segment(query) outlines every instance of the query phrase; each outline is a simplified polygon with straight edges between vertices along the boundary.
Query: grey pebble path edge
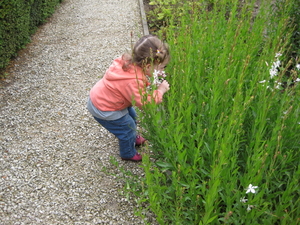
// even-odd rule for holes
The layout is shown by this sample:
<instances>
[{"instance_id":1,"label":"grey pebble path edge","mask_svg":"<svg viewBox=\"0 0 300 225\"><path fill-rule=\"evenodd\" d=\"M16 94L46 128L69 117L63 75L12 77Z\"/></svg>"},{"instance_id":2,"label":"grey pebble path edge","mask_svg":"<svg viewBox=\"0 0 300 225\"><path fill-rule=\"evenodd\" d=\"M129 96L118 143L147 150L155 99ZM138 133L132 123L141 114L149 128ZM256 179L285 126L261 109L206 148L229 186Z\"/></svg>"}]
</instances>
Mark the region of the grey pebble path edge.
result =
<instances>
[{"instance_id":1,"label":"grey pebble path edge","mask_svg":"<svg viewBox=\"0 0 300 225\"><path fill-rule=\"evenodd\" d=\"M110 162L111 157L115 157L121 167L135 174L142 176L142 170L137 163L120 161L117 139L96 123L86 110L86 102L90 88L99 80L114 58L131 49L131 43L136 41L143 33L139 0L64 0L46 24L42 26L32 38L32 42L14 61L8 72L14 77L13 81L6 79L7 85L0 86L0 195L0 225L17 224L142 224L156 224L154 216L146 211L145 220L134 215L136 203L134 198L127 199L120 193L124 185L122 179L118 179L120 170ZM105 170L117 176L109 175Z\"/></svg>"}]
</instances>

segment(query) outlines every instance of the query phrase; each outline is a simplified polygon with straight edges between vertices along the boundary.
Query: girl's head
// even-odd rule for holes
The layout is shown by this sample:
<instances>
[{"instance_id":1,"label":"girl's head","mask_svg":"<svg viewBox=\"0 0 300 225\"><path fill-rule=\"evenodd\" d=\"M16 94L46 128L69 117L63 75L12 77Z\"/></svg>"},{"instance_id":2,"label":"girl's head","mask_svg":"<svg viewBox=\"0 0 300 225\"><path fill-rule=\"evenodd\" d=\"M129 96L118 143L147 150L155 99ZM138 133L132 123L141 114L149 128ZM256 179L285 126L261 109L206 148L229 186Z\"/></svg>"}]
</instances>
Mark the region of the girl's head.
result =
<instances>
[{"instance_id":1,"label":"girl's head","mask_svg":"<svg viewBox=\"0 0 300 225\"><path fill-rule=\"evenodd\" d=\"M130 61L134 64L144 69L148 69L151 67L159 67L161 68L157 68L161 70L169 61L170 57L168 45L160 40L157 36L151 35L146 35L139 39L136 43L133 49L132 55Z\"/></svg>"},{"instance_id":2,"label":"girl's head","mask_svg":"<svg viewBox=\"0 0 300 225\"><path fill-rule=\"evenodd\" d=\"M148 64L158 64L168 62L170 57L169 54L169 50L167 44L166 44L160 40L157 36L151 35L146 35L139 39L135 45L133 49L133 55L132 62L141 67L143 67Z\"/></svg>"}]
</instances>

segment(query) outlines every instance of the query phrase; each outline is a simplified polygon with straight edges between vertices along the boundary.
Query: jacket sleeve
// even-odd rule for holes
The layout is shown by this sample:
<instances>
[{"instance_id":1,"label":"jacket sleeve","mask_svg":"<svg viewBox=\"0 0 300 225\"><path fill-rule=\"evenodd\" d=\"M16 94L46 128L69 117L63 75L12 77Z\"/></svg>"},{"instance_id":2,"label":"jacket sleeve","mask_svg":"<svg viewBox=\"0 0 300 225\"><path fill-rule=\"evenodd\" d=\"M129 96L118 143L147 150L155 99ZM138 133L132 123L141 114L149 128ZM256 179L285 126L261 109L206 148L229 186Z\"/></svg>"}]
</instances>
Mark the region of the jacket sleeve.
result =
<instances>
[{"instance_id":1,"label":"jacket sleeve","mask_svg":"<svg viewBox=\"0 0 300 225\"><path fill-rule=\"evenodd\" d=\"M147 92L146 89L146 83L140 80L138 80L134 82L130 82L125 88L124 93L124 97L130 102L134 105L141 109L143 105L150 103L154 101L157 104L161 103L163 98L163 94L161 91L157 90Z\"/></svg>"}]
</instances>

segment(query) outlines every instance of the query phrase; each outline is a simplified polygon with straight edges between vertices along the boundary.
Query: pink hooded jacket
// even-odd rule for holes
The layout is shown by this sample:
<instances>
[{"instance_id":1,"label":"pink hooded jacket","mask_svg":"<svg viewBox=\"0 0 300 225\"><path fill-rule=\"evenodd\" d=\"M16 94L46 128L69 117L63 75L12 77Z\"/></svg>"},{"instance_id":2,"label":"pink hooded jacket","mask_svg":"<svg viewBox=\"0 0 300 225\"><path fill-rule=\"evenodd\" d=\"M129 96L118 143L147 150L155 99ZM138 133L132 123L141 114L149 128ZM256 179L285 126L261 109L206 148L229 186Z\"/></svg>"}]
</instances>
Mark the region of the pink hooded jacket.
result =
<instances>
[{"instance_id":1,"label":"pink hooded jacket","mask_svg":"<svg viewBox=\"0 0 300 225\"><path fill-rule=\"evenodd\" d=\"M150 85L146 77L143 73L141 68L136 66L131 66L126 72L123 69L124 62L121 57L115 59L101 80L97 82L90 92L90 98L94 106L98 109L102 111L118 111L134 105L142 109L142 105L153 100L157 103L161 103L162 101L163 93L158 90L154 90L152 95L146 94L146 87ZM143 100L145 95L147 97L147 101Z\"/></svg>"}]
</instances>

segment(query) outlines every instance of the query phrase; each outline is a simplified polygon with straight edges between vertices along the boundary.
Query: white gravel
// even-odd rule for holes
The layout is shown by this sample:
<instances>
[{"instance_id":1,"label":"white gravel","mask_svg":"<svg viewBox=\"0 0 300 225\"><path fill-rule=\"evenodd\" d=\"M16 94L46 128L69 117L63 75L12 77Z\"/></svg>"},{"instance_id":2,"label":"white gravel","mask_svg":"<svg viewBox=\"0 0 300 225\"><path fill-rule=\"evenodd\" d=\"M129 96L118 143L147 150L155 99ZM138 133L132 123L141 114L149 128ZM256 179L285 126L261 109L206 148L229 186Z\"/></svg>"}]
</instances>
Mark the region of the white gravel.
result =
<instances>
[{"instance_id":1,"label":"white gravel","mask_svg":"<svg viewBox=\"0 0 300 225\"><path fill-rule=\"evenodd\" d=\"M144 224L144 220L134 215L135 200L131 197L128 201L120 192L124 186L123 181L103 170L116 174L121 173L119 169L110 163L110 157L115 157L120 166L137 174L143 173L138 163L120 161L117 139L96 123L86 110L86 102L90 88L99 80L113 59L131 48L131 31L134 43L142 34L142 30L139 4L138 0L65 0L53 16L38 31L32 38L32 43L27 46L12 63L9 72L11 76L0 87L0 199L0 224L139 224ZM152 224L156 224L150 213L145 218Z\"/></svg>"}]
</instances>

